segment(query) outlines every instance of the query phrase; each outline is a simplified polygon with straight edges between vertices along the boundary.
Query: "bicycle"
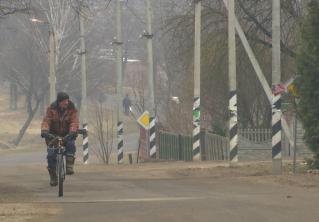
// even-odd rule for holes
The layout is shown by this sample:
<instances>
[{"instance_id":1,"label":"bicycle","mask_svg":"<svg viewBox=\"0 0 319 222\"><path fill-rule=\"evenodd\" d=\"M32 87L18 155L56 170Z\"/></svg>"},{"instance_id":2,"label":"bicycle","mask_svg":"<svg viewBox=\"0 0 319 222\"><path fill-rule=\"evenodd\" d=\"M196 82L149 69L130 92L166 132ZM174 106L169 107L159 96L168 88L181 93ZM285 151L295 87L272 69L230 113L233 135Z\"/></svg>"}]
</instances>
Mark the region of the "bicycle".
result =
<instances>
[{"instance_id":1,"label":"bicycle","mask_svg":"<svg viewBox=\"0 0 319 222\"><path fill-rule=\"evenodd\" d=\"M57 143L57 145L56 145L52 148L57 150L56 161L56 173L58 181L58 196L61 197L63 196L63 184L65 180L66 172L65 146L63 144L68 138L68 136L63 137L52 135L54 134L49 134L50 138L52 138L52 139L49 144L48 147L52 146L56 141ZM87 130L83 129L78 129L77 133L80 134L85 134Z\"/></svg>"},{"instance_id":2,"label":"bicycle","mask_svg":"<svg viewBox=\"0 0 319 222\"><path fill-rule=\"evenodd\" d=\"M65 179L65 174L66 170L65 165L66 167L65 160L65 147L63 144L66 138L58 136L50 135L51 138L54 138L50 141L49 145L49 149L56 141L58 143L51 148L52 149L57 150L56 159L56 173L58 181L58 196L61 197L63 196L63 183Z\"/></svg>"}]
</instances>

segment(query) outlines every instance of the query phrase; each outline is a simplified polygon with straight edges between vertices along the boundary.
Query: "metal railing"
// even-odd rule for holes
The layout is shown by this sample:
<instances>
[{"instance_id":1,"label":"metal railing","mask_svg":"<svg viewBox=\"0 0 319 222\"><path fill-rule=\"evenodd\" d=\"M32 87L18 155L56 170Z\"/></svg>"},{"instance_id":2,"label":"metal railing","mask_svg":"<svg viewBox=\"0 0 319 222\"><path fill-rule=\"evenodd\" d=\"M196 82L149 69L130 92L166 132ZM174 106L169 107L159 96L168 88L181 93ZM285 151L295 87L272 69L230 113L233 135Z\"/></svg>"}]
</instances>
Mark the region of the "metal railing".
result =
<instances>
[{"instance_id":1,"label":"metal railing","mask_svg":"<svg viewBox=\"0 0 319 222\"><path fill-rule=\"evenodd\" d=\"M252 159L256 160L261 159L267 159L271 158L271 129L246 129L238 129L239 139L239 156L241 160ZM188 161L192 160L192 137L190 136L181 135L160 131L159 134L159 159L172 160L183 160ZM217 135L206 131L201 131L201 160L229 160L229 139L226 137ZM288 158L291 157L293 151L285 135L283 133L282 144L282 151L284 156ZM298 143L298 152L301 155L310 153L309 152L306 147L301 144L303 143Z\"/></svg>"},{"instance_id":2,"label":"metal railing","mask_svg":"<svg viewBox=\"0 0 319 222\"><path fill-rule=\"evenodd\" d=\"M248 128L246 129L238 129L238 134L243 137L251 141L251 142L260 143L271 141L272 135L271 129L265 128L267 129L252 129Z\"/></svg>"},{"instance_id":3,"label":"metal railing","mask_svg":"<svg viewBox=\"0 0 319 222\"><path fill-rule=\"evenodd\" d=\"M201 149L202 153L202 160L228 160L229 158L229 139L225 137L214 134L207 132L202 132Z\"/></svg>"},{"instance_id":4,"label":"metal railing","mask_svg":"<svg viewBox=\"0 0 319 222\"><path fill-rule=\"evenodd\" d=\"M188 161L192 160L192 138L189 136L179 135L161 131L159 133L159 157L160 159L173 160L183 160Z\"/></svg>"},{"instance_id":5,"label":"metal railing","mask_svg":"<svg viewBox=\"0 0 319 222\"><path fill-rule=\"evenodd\" d=\"M180 135L167 132L159 131L159 159L174 160L181 160L188 161L192 160L192 137L190 136ZM201 142L202 146L201 148L202 156L202 160L224 160L228 159L229 145L228 139L224 137L213 134L206 132L201 132Z\"/></svg>"}]
</instances>

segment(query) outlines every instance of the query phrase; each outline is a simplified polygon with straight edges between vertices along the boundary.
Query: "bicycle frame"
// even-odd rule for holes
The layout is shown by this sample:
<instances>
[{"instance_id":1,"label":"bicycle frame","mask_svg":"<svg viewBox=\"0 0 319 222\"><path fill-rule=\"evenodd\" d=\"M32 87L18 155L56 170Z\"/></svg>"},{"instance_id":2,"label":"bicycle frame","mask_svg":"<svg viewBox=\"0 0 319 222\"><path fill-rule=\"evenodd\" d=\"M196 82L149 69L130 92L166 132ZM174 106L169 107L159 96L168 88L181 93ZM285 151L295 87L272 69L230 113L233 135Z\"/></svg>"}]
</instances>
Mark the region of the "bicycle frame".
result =
<instances>
[{"instance_id":1,"label":"bicycle frame","mask_svg":"<svg viewBox=\"0 0 319 222\"><path fill-rule=\"evenodd\" d=\"M63 196L63 183L65 179L65 171L66 173L65 164L65 160L64 155L65 157L64 151L65 153L65 148L62 143L63 143L63 138L59 137L58 140L58 144L57 161L56 168L58 179L59 192L58 196L61 197Z\"/></svg>"},{"instance_id":2,"label":"bicycle frame","mask_svg":"<svg viewBox=\"0 0 319 222\"><path fill-rule=\"evenodd\" d=\"M56 174L58 178L58 186L59 190L58 192L58 196L61 197L63 196L63 183L65 179L66 170L65 167L65 148L63 144L64 138L57 136L49 143L52 144L57 141L57 145L52 148L57 150L56 157Z\"/></svg>"}]
</instances>

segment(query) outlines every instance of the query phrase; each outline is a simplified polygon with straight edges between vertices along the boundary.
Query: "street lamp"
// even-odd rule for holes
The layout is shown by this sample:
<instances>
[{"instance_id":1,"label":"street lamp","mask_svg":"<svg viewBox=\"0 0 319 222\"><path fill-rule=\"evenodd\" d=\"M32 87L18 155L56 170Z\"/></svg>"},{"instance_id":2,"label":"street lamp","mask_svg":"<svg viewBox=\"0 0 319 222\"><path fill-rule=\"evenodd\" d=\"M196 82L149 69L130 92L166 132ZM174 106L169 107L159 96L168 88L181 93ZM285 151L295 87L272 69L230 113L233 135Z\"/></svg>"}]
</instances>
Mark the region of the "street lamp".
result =
<instances>
[{"instance_id":1,"label":"street lamp","mask_svg":"<svg viewBox=\"0 0 319 222\"><path fill-rule=\"evenodd\" d=\"M49 57L48 55L49 63L49 75L50 95L50 103L54 102L56 98L56 66L55 68L56 63L56 59L55 42L55 36L54 31L49 22L35 18L31 18L30 21L35 24L47 24L49 27Z\"/></svg>"},{"instance_id":2,"label":"street lamp","mask_svg":"<svg viewBox=\"0 0 319 222\"><path fill-rule=\"evenodd\" d=\"M171 97L172 101L173 101L177 104L181 103L180 102L179 97L175 96L173 96Z\"/></svg>"},{"instance_id":3,"label":"street lamp","mask_svg":"<svg viewBox=\"0 0 319 222\"><path fill-rule=\"evenodd\" d=\"M34 23L44 24L48 24L48 23L42 20L35 18L31 18L30 21Z\"/></svg>"}]
</instances>

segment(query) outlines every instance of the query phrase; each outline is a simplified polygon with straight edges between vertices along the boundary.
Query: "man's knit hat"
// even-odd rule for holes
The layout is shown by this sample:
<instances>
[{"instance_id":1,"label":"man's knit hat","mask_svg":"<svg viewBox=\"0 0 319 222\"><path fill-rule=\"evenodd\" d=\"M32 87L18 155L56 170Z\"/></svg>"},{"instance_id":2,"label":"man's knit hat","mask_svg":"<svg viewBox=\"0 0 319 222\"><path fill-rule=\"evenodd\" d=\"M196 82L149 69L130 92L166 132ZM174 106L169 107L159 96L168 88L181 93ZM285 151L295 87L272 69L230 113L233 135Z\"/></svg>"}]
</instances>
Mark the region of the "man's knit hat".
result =
<instances>
[{"instance_id":1,"label":"man's knit hat","mask_svg":"<svg viewBox=\"0 0 319 222\"><path fill-rule=\"evenodd\" d=\"M69 95L67 93L63 92L59 92L57 95L57 102L60 102L66 99L69 99Z\"/></svg>"}]
</instances>

